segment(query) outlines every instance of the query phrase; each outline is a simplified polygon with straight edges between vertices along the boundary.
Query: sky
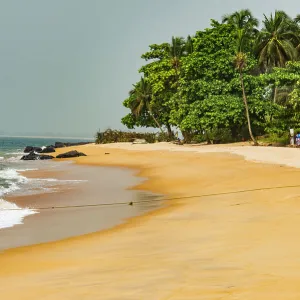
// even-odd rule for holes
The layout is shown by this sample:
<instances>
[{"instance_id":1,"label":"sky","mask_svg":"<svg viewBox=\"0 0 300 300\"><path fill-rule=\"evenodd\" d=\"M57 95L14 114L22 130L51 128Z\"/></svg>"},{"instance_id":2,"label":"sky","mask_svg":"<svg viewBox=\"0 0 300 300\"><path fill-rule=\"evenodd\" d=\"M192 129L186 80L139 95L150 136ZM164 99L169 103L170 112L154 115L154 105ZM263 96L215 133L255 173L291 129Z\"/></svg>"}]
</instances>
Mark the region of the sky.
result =
<instances>
[{"instance_id":1,"label":"sky","mask_svg":"<svg viewBox=\"0 0 300 300\"><path fill-rule=\"evenodd\" d=\"M300 12L299 0L274 0L270 1L252 0L211 0L207 1L197 0L0 0L0 134L21 135L38 135L92 137L98 129L103 130L107 128L125 129L120 120L128 112L122 105L122 101L126 98L133 83L137 82L141 75L137 72L143 62L140 58L141 54L147 51L149 44L169 42L172 36L186 36L209 27L211 19L221 20L222 15L244 8L249 8L257 18L262 19L264 12L267 16L276 9L284 10L293 17Z\"/></svg>"}]
</instances>

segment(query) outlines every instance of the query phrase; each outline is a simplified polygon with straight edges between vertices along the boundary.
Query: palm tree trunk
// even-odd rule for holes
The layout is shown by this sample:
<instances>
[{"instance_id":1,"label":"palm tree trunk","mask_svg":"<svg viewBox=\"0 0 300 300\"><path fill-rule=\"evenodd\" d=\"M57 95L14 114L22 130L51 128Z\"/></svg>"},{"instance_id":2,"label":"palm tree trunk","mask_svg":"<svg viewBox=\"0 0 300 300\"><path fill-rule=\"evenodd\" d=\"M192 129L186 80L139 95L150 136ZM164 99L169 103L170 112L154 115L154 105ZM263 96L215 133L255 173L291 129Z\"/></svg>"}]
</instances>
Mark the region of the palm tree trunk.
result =
<instances>
[{"instance_id":1,"label":"palm tree trunk","mask_svg":"<svg viewBox=\"0 0 300 300\"><path fill-rule=\"evenodd\" d=\"M258 146L258 143L254 137L252 131L250 120L248 105L247 99L245 91L244 84L243 75L241 71L240 73L240 79L242 90L243 95L243 99L245 107L246 114L248 126L249 134L254 144L254 146Z\"/></svg>"},{"instance_id":2,"label":"palm tree trunk","mask_svg":"<svg viewBox=\"0 0 300 300\"><path fill-rule=\"evenodd\" d=\"M168 136L171 140L174 136L174 134L171 127L169 123L166 124L166 125L168 133Z\"/></svg>"},{"instance_id":3,"label":"palm tree trunk","mask_svg":"<svg viewBox=\"0 0 300 300\"><path fill-rule=\"evenodd\" d=\"M151 106L148 106L148 110L151 116L158 127L160 129L161 133L165 133L164 132L161 126L157 120L154 116L150 107Z\"/></svg>"},{"instance_id":4,"label":"palm tree trunk","mask_svg":"<svg viewBox=\"0 0 300 300\"><path fill-rule=\"evenodd\" d=\"M275 86L274 93L273 103L275 104L276 102L277 95L278 91L278 87Z\"/></svg>"}]
</instances>

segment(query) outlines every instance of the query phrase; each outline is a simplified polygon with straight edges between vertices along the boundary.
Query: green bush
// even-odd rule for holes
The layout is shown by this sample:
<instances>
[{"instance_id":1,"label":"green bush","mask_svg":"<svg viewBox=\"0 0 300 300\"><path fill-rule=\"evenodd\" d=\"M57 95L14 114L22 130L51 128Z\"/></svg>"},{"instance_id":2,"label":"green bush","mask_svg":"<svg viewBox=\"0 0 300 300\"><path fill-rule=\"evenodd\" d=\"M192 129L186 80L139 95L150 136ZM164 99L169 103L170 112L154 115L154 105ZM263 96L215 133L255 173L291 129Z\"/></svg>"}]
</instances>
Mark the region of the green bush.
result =
<instances>
[{"instance_id":1,"label":"green bush","mask_svg":"<svg viewBox=\"0 0 300 300\"><path fill-rule=\"evenodd\" d=\"M95 143L98 144L114 143L123 142L132 142L136 139L144 139L149 143L154 143L156 140L156 134L154 133L148 133L128 132L116 130L108 129L106 131L102 132L100 132L100 131L96 133L96 138Z\"/></svg>"},{"instance_id":2,"label":"green bush","mask_svg":"<svg viewBox=\"0 0 300 300\"><path fill-rule=\"evenodd\" d=\"M282 133L271 133L267 135L266 135L259 140L262 142L267 143L284 146L288 145L290 142L289 132L283 132L285 133L280 132ZM295 133L297 132L295 129Z\"/></svg>"},{"instance_id":3,"label":"green bush","mask_svg":"<svg viewBox=\"0 0 300 300\"><path fill-rule=\"evenodd\" d=\"M157 142L169 142L174 140L175 139L174 135L173 137L169 137L168 133L164 132L165 133L160 132L156 134L156 138Z\"/></svg>"},{"instance_id":4,"label":"green bush","mask_svg":"<svg viewBox=\"0 0 300 300\"><path fill-rule=\"evenodd\" d=\"M207 132L207 136L211 143L215 144L224 143L229 143L234 141L231 131L229 128L215 128L213 129L212 129Z\"/></svg>"}]
</instances>

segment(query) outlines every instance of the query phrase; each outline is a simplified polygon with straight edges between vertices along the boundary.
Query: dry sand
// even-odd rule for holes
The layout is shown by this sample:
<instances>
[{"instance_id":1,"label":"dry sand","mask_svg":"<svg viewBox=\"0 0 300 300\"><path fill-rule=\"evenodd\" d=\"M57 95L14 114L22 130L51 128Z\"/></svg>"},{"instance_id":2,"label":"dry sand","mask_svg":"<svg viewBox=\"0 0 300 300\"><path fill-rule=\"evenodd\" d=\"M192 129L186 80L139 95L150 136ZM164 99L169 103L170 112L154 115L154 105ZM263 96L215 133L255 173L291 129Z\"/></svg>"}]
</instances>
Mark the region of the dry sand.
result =
<instances>
[{"instance_id":1,"label":"dry sand","mask_svg":"<svg viewBox=\"0 0 300 300\"><path fill-rule=\"evenodd\" d=\"M166 194L170 199L177 196L178 200L167 200L168 206L148 215L131 219L126 224L106 231L61 241L7 251L0 255L0 291L1 299L23 300L27 299L64 300L69 299L148 300L231 299L300 299L300 243L298 239L300 232L300 187L264 189L274 187L300 185L300 169L282 166L300 166L300 153L298 149L221 146L197 147L173 146L165 144L151 145L126 145L89 146L75 147L89 155L76 159L77 163L132 167L141 170L137 175L150 178L136 188ZM265 161L269 164L246 161L242 156L249 160ZM229 192L256 189L263 189L239 193ZM188 197L208 194L216 195L203 197Z\"/></svg>"}]
</instances>

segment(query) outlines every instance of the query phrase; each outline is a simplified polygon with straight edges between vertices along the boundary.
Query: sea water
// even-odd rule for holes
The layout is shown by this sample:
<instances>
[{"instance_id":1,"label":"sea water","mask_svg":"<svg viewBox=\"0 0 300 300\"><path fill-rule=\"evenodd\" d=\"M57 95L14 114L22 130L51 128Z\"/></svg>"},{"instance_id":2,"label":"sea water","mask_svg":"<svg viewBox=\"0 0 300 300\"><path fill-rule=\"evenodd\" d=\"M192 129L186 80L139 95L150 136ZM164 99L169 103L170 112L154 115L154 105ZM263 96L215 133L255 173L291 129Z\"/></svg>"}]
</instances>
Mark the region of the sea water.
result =
<instances>
[{"instance_id":1,"label":"sea water","mask_svg":"<svg viewBox=\"0 0 300 300\"><path fill-rule=\"evenodd\" d=\"M5 197L13 193L17 193L20 195L41 192L50 192L56 184L57 179L29 179L19 173L22 171L33 170L48 167L48 168L55 167L55 163L48 161L21 161L20 158L24 155L23 151L26 146L34 146L41 147L54 144L56 141L67 142L75 142L80 141L74 139L70 140L64 139L42 138L27 138L5 137L0 137L0 229L11 227L18 224L22 224L24 218L28 216L39 212L29 208L19 208L16 204L8 202Z\"/></svg>"}]
</instances>

